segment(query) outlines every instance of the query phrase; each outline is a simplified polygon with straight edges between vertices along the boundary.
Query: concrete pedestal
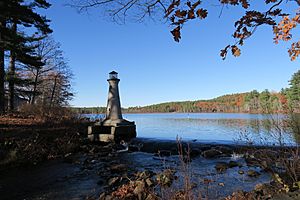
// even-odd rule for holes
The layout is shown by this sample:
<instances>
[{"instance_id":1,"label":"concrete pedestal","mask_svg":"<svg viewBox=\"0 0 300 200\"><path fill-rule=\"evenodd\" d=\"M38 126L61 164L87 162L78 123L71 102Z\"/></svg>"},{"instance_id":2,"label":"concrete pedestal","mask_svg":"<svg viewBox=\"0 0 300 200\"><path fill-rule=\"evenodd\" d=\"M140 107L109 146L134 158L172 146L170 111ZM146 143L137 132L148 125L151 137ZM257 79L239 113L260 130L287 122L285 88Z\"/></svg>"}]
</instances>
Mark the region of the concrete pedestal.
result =
<instances>
[{"instance_id":1,"label":"concrete pedestal","mask_svg":"<svg viewBox=\"0 0 300 200\"><path fill-rule=\"evenodd\" d=\"M115 121L108 121L104 120L103 122L88 127L88 137L91 141L95 141L108 142L115 141L117 142L122 140L127 141L131 140L131 139L136 137L136 125L132 122L127 121L123 119L121 124Z\"/></svg>"}]
</instances>

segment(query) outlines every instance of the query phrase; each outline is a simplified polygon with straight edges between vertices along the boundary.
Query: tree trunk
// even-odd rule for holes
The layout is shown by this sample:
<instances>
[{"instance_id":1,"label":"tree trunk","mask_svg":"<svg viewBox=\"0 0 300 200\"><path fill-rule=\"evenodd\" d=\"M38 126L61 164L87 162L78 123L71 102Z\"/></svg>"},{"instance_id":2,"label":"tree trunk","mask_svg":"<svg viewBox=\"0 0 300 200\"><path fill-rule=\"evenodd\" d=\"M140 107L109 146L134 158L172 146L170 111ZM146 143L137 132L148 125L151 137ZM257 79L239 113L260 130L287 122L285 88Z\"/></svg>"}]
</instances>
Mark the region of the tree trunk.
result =
<instances>
[{"instance_id":1,"label":"tree trunk","mask_svg":"<svg viewBox=\"0 0 300 200\"><path fill-rule=\"evenodd\" d=\"M9 74L8 80L9 84L9 88L8 105L8 109L9 111L13 111L15 108L14 104L15 96L15 68L16 56L14 50L11 50L10 53L10 62L8 76ZM16 33L17 31L17 24L15 23L13 23L12 27L12 31Z\"/></svg>"},{"instance_id":2,"label":"tree trunk","mask_svg":"<svg viewBox=\"0 0 300 200\"><path fill-rule=\"evenodd\" d=\"M50 106L54 105L53 104L54 97L56 89L57 81L57 76L55 76L53 89L52 90L51 98L50 102Z\"/></svg>"},{"instance_id":3,"label":"tree trunk","mask_svg":"<svg viewBox=\"0 0 300 200\"><path fill-rule=\"evenodd\" d=\"M32 96L30 102L31 106L32 105L35 103L35 99L37 91L36 92L37 88L39 73L39 68L38 70L37 68L34 82L34 86Z\"/></svg>"},{"instance_id":4,"label":"tree trunk","mask_svg":"<svg viewBox=\"0 0 300 200\"><path fill-rule=\"evenodd\" d=\"M6 26L6 25L5 21L0 21L0 114L3 114L5 111L5 90L4 86L5 78L4 59L4 55L5 51L4 47L3 35L3 30Z\"/></svg>"}]
</instances>

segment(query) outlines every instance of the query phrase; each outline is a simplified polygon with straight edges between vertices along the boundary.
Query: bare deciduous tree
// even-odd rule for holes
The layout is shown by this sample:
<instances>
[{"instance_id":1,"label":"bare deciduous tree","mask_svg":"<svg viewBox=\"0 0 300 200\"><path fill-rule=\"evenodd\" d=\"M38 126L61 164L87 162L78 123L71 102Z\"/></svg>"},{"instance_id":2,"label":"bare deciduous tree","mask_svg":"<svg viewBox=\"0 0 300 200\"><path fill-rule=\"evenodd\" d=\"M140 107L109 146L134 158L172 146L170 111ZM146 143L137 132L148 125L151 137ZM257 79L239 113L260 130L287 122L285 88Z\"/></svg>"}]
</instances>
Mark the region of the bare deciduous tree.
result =
<instances>
[{"instance_id":1,"label":"bare deciduous tree","mask_svg":"<svg viewBox=\"0 0 300 200\"><path fill-rule=\"evenodd\" d=\"M23 80L27 80L26 84L21 85L18 89L20 94L28 100L30 104L42 104L50 106L57 105L66 105L71 98L72 100L73 94L71 91L71 80L73 75L64 56L59 43L55 42L50 36L48 36L32 44L36 46L36 53L41 59L44 64L43 66L22 65L22 75Z\"/></svg>"}]
</instances>

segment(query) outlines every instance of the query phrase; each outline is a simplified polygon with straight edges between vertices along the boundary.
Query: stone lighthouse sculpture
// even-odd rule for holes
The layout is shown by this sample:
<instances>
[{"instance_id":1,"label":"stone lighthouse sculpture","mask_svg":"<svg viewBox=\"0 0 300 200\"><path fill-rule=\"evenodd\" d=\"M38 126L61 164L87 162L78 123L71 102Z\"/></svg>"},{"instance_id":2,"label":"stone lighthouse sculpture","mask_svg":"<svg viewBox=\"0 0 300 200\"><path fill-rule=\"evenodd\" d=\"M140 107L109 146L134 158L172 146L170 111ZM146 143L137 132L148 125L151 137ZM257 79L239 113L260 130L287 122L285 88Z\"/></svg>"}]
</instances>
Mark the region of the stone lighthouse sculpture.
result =
<instances>
[{"instance_id":1,"label":"stone lighthouse sculpture","mask_svg":"<svg viewBox=\"0 0 300 200\"><path fill-rule=\"evenodd\" d=\"M118 73L114 71L113 71L109 73L109 79L107 80L109 83L108 99L107 103L106 118L105 123L118 123L122 122L122 119L121 106L119 93L118 84L120 80L119 78L118 80Z\"/></svg>"},{"instance_id":2,"label":"stone lighthouse sculpture","mask_svg":"<svg viewBox=\"0 0 300 200\"><path fill-rule=\"evenodd\" d=\"M106 116L104 120L89 127L88 130L88 135L90 140L107 142L112 141L118 141L123 140L127 141L135 137L136 137L136 127L134 122L126 121L128 120L123 119L121 109L121 105L118 86L120 79L118 79L118 73L114 71L109 73L109 79L107 80L109 84L108 99L107 101Z\"/></svg>"}]
</instances>

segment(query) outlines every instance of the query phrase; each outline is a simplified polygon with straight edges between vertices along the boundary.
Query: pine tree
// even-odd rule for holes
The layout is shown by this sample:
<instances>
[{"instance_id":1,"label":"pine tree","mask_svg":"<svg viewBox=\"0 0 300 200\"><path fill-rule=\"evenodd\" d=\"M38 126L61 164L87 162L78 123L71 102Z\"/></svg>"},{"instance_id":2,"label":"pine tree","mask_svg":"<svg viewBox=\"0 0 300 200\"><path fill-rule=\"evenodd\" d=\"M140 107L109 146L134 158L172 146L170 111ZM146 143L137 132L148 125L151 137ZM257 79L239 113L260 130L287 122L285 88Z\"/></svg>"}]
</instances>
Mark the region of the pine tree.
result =
<instances>
[{"instance_id":1,"label":"pine tree","mask_svg":"<svg viewBox=\"0 0 300 200\"><path fill-rule=\"evenodd\" d=\"M288 98L290 102L292 107L299 108L300 108L300 70L299 70L295 73L294 73L290 81L289 80L290 86L291 87L287 89L287 92Z\"/></svg>"},{"instance_id":2,"label":"pine tree","mask_svg":"<svg viewBox=\"0 0 300 200\"><path fill-rule=\"evenodd\" d=\"M271 101L270 103L271 95L270 93L267 89L265 90L259 94L259 99L260 107L263 113L264 112L271 112Z\"/></svg>"},{"instance_id":3,"label":"pine tree","mask_svg":"<svg viewBox=\"0 0 300 200\"><path fill-rule=\"evenodd\" d=\"M11 58L8 80L9 78L10 98L10 104L13 109L14 89L15 66L16 60L24 64L37 65L35 66L43 65L39 57L35 56L33 53L33 47L28 46L28 42L33 40L37 38L27 36L23 33L17 32L17 26L27 27L33 27L39 32L43 34L47 34L53 32L49 27L49 21L45 17L40 15L35 12L34 8L47 8L51 5L44 0L25 1L23 0L0 0L0 113L3 113L5 110L5 90L4 86L5 80L5 72L4 59L5 51L10 51Z\"/></svg>"}]
</instances>

